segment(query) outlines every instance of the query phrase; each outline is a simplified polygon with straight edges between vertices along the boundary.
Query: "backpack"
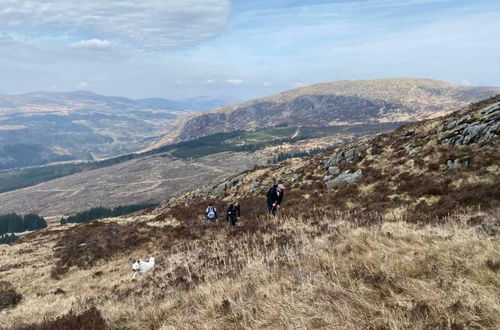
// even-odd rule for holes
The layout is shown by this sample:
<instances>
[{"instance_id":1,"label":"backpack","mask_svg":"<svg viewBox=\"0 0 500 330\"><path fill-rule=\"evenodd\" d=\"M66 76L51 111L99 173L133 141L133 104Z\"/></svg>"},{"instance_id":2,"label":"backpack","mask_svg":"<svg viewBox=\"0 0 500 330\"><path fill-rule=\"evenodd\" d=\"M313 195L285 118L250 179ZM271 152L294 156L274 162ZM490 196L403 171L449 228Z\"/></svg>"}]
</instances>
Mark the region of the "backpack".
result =
<instances>
[{"instance_id":1,"label":"backpack","mask_svg":"<svg viewBox=\"0 0 500 330\"><path fill-rule=\"evenodd\" d=\"M214 219L216 217L216 213L213 207L210 207L208 211L207 216L210 219Z\"/></svg>"}]
</instances>

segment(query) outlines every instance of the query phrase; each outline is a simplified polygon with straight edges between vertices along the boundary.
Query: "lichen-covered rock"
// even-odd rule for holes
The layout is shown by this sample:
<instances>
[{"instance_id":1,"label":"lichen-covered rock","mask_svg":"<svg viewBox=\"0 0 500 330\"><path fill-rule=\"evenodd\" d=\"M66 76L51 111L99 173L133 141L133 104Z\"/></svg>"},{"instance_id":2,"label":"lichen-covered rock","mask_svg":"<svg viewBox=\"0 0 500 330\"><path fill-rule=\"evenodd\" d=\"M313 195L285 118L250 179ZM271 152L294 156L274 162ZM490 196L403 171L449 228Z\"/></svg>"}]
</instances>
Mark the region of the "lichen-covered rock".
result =
<instances>
[{"instance_id":1,"label":"lichen-covered rock","mask_svg":"<svg viewBox=\"0 0 500 330\"><path fill-rule=\"evenodd\" d=\"M341 151L337 153L332 156L327 160L323 164L325 169L329 169L329 167L338 165L340 164L352 162L359 159L363 156L365 152L368 148L368 144L355 147L351 148Z\"/></svg>"},{"instance_id":2,"label":"lichen-covered rock","mask_svg":"<svg viewBox=\"0 0 500 330\"><path fill-rule=\"evenodd\" d=\"M474 118L469 114L443 125L437 129L438 133L450 131L450 134L445 138L441 140L441 143L448 144L452 146L459 145L465 145L473 143L490 142L496 138L500 125L500 102L497 102L481 110L479 117Z\"/></svg>"},{"instance_id":3,"label":"lichen-covered rock","mask_svg":"<svg viewBox=\"0 0 500 330\"><path fill-rule=\"evenodd\" d=\"M361 170L360 169L353 173L352 173L348 170L345 171L340 174L335 178L334 179L327 182L326 183L327 188L330 189L340 186L345 184L352 183L360 179L363 175Z\"/></svg>"},{"instance_id":4,"label":"lichen-covered rock","mask_svg":"<svg viewBox=\"0 0 500 330\"><path fill-rule=\"evenodd\" d=\"M328 169L328 173L333 176L335 176L339 174L340 174L341 170L336 166L330 166Z\"/></svg>"}]
</instances>

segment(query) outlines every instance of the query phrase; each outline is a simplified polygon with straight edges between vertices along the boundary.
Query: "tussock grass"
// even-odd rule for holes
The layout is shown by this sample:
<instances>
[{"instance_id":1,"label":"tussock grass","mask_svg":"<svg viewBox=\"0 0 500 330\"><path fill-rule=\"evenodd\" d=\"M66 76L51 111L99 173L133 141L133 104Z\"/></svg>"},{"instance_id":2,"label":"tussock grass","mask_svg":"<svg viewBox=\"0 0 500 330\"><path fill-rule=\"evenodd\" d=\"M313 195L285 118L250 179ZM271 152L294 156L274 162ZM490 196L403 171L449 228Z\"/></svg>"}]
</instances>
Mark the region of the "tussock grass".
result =
<instances>
[{"instance_id":1,"label":"tussock grass","mask_svg":"<svg viewBox=\"0 0 500 330\"><path fill-rule=\"evenodd\" d=\"M0 328L16 326L22 323L36 323L46 316L53 319L90 306L96 306L110 327L118 329L181 329L288 328L301 329L324 328L355 329L423 329L498 328L500 324L500 280L497 267L500 248L499 237L485 232L482 226L496 220L495 214L478 214L475 227L467 223L471 216L458 215L439 225L419 225L395 221L362 226L356 223L365 223L354 213L338 213L325 217L259 218L259 226L255 229L251 219L242 219L240 227L233 230L221 225L196 229L198 239L180 240L173 246L148 244L137 247L132 254L146 256L154 251L159 263L154 271L136 281L130 281L130 265L126 255L117 255L110 260L98 262L89 269L72 268L57 281L43 274L43 280L32 284L28 275L29 267L12 269L3 274L25 298L16 308L0 314ZM27 242L13 246L14 252L26 248ZM2 254L2 264L15 262ZM51 261L48 252L45 264Z\"/></svg>"}]
</instances>

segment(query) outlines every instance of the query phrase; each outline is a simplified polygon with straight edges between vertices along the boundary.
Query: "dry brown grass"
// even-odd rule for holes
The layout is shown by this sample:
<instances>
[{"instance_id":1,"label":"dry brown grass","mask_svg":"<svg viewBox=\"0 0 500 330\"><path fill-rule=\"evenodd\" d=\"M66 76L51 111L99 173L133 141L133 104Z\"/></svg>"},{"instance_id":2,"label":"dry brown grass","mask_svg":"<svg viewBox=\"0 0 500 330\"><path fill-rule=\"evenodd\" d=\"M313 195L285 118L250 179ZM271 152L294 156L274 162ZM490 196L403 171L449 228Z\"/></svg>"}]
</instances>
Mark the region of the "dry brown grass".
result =
<instances>
[{"instance_id":1,"label":"dry brown grass","mask_svg":"<svg viewBox=\"0 0 500 330\"><path fill-rule=\"evenodd\" d=\"M482 230L496 220L498 214L478 213L472 218L466 215L454 216L441 225L414 225L403 222L389 222L360 227L364 215L336 213L326 217L289 218L245 217L234 231L222 224L210 226L202 222L181 230L197 234L198 238L177 239L175 244L165 244L174 237L166 235L162 246L161 237L154 237L155 246L145 243L137 246L126 255L118 254L97 261L87 269L72 268L58 280L52 279L49 272L33 273L29 264L37 259L43 269L49 269L54 261L48 244L42 251L24 253L25 266L1 272L2 277L11 282L25 298L16 308L0 313L0 328L39 323L46 317L50 320L59 319L73 310L84 310L96 306L109 326L116 329L183 329L288 328L301 329L324 328L353 329L439 329L498 328L500 324L499 236ZM129 257L146 257L151 254L157 256L158 264L154 271L136 281L131 281ZM2 249L1 265L15 265L17 255L30 246L30 241ZM53 240L55 236L46 234L41 240ZM32 281L32 276L41 277L39 281Z\"/></svg>"}]
</instances>

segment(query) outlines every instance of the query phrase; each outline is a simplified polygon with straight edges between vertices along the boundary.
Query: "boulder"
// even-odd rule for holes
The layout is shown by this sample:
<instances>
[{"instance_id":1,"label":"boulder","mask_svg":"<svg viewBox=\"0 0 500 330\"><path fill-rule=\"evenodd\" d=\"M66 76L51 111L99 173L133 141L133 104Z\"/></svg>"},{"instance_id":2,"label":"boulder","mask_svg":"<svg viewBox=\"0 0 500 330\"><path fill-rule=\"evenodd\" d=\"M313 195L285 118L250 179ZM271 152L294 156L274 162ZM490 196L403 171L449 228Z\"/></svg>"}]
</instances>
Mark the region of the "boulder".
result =
<instances>
[{"instance_id":1,"label":"boulder","mask_svg":"<svg viewBox=\"0 0 500 330\"><path fill-rule=\"evenodd\" d=\"M340 186L345 184L352 183L360 179L363 175L361 170L360 169L353 173L352 173L348 170L345 171L340 174L335 178L334 179L327 182L326 183L327 188L330 189Z\"/></svg>"},{"instance_id":2,"label":"boulder","mask_svg":"<svg viewBox=\"0 0 500 330\"><path fill-rule=\"evenodd\" d=\"M453 160L449 159L451 160L447 160L447 167L449 170L453 170L459 167L460 166L468 166L469 162L470 161L457 159Z\"/></svg>"},{"instance_id":3,"label":"boulder","mask_svg":"<svg viewBox=\"0 0 500 330\"><path fill-rule=\"evenodd\" d=\"M338 165L344 163L352 162L358 159L362 158L365 152L368 148L368 145L362 145L352 148L346 149L335 154L325 161L323 165L325 169L329 169L329 167Z\"/></svg>"},{"instance_id":4,"label":"boulder","mask_svg":"<svg viewBox=\"0 0 500 330\"><path fill-rule=\"evenodd\" d=\"M226 182L220 184L216 186L212 189L212 194L216 195L220 195L224 193L227 188L228 186L229 188L230 183L226 181Z\"/></svg>"},{"instance_id":5,"label":"boulder","mask_svg":"<svg viewBox=\"0 0 500 330\"><path fill-rule=\"evenodd\" d=\"M333 176L335 176L341 173L340 169L336 166L330 166L328 169L329 174Z\"/></svg>"}]
</instances>

